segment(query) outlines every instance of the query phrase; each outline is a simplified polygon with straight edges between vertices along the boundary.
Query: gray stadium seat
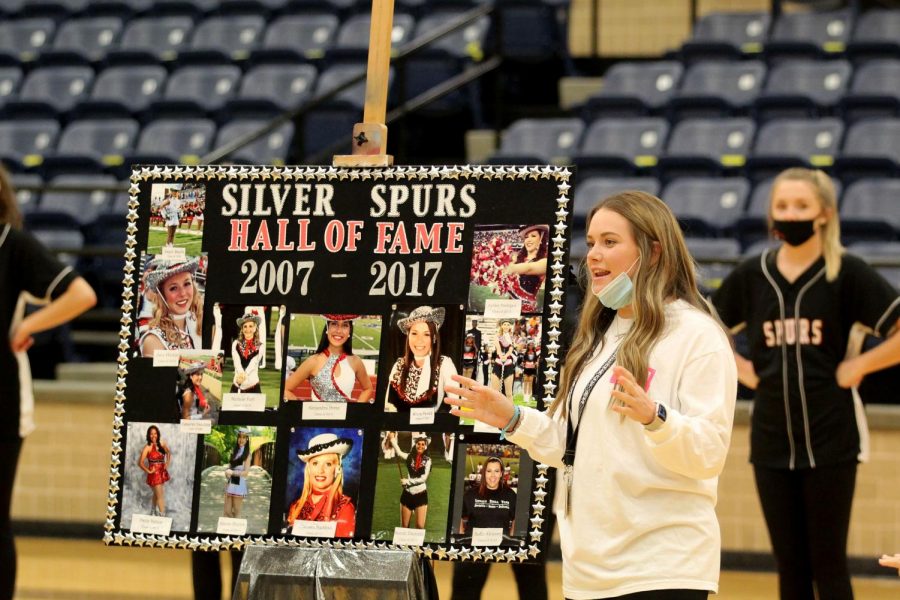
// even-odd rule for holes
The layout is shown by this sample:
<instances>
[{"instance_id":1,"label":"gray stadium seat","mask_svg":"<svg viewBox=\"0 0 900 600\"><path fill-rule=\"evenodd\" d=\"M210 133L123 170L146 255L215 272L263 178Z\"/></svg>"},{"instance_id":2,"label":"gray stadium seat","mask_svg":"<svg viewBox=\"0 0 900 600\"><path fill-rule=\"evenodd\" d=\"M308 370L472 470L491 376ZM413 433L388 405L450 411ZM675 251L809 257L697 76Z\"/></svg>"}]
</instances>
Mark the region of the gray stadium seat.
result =
<instances>
[{"instance_id":1,"label":"gray stadium seat","mask_svg":"<svg viewBox=\"0 0 900 600\"><path fill-rule=\"evenodd\" d=\"M26 76L16 100L7 103L5 110L7 114L19 116L43 116L54 117L66 113L82 100L88 98L94 78L94 70L87 66L48 66L33 70Z\"/></svg>"},{"instance_id":2,"label":"gray stadium seat","mask_svg":"<svg viewBox=\"0 0 900 600\"><path fill-rule=\"evenodd\" d=\"M697 62L689 67L682 80L681 86L669 103L669 114L674 119L704 117L734 116L747 113L750 107L762 88L766 73L766 65L760 61L712 62Z\"/></svg>"},{"instance_id":3,"label":"gray stadium seat","mask_svg":"<svg viewBox=\"0 0 900 600\"><path fill-rule=\"evenodd\" d=\"M842 121L836 118L822 118L820 119L778 119L767 122L759 129L751 157L747 160L746 170L754 180L769 178L786 168L794 166L829 168L838 152L843 136L844 126Z\"/></svg>"},{"instance_id":4,"label":"gray stadium seat","mask_svg":"<svg viewBox=\"0 0 900 600\"><path fill-rule=\"evenodd\" d=\"M888 8L883 9L875 8L868 10L859 17L850 42L847 47L847 53L854 60L870 60L874 58L900 58L900 38L898 34L900 30L900 11L895 6L892 10Z\"/></svg>"},{"instance_id":5,"label":"gray stadium seat","mask_svg":"<svg viewBox=\"0 0 900 600\"><path fill-rule=\"evenodd\" d=\"M851 64L844 60L823 61L805 60L792 60L780 63L771 69L765 87L755 103L755 110L758 119L764 120L783 117L806 117L825 116L840 100L848 88L851 76Z\"/></svg>"},{"instance_id":6,"label":"gray stadium seat","mask_svg":"<svg viewBox=\"0 0 900 600\"><path fill-rule=\"evenodd\" d=\"M492 164L529 164L568 163L578 148L584 129L584 122L576 118L564 118L560 119L521 119L514 122L502 133L500 148L490 158L488 162Z\"/></svg>"},{"instance_id":7,"label":"gray stadium seat","mask_svg":"<svg viewBox=\"0 0 900 600\"><path fill-rule=\"evenodd\" d=\"M20 210L24 215L38 210L40 200L41 192L36 190L22 189L26 187L37 187L43 185L43 179L39 175L31 173L13 173L11 176L11 182L16 191L16 199Z\"/></svg>"},{"instance_id":8,"label":"gray stadium seat","mask_svg":"<svg viewBox=\"0 0 900 600\"><path fill-rule=\"evenodd\" d=\"M367 14L360 14L349 17L340 25L332 51L341 54L362 52L364 56L368 49L371 24L371 17ZM411 39L414 31L415 19L409 14L398 13L394 15L393 26L391 33L391 43L393 48L400 48Z\"/></svg>"},{"instance_id":9,"label":"gray stadium seat","mask_svg":"<svg viewBox=\"0 0 900 600\"><path fill-rule=\"evenodd\" d=\"M732 228L743 213L750 189L750 183L742 177L714 178L685 177L673 180L664 189L661 197L671 209L678 219L687 235L698 237L715 237L721 234L730 234Z\"/></svg>"},{"instance_id":10,"label":"gray stadium seat","mask_svg":"<svg viewBox=\"0 0 900 600\"><path fill-rule=\"evenodd\" d=\"M58 121L54 119L18 120L0 121L0 159L9 167L15 170L22 170L26 168L38 166L43 161L43 157L54 149L60 128Z\"/></svg>"},{"instance_id":11,"label":"gray stadium seat","mask_svg":"<svg viewBox=\"0 0 900 600\"><path fill-rule=\"evenodd\" d=\"M40 53L51 45L56 29L56 23L53 19L45 17L30 18L0 21L0 55L6 62L26 62L33 61Z\"/></svg>"},{"instance_id":12,"label":"gray stadium seat","mask_svg":"<svg viewBox=\"0 0 900 600\"><path fill-rule=\"evenodd\" d=\"M298 107L312 96L317 75L317 69L311 64L264 64L251 69L244 75L237 96L227 103L227 112L232 115L246 115L273 116Z\"/></svg>"},{"instance_id":13,"label":"gray stadium seat","mask_svg":"<svg viewBox=\"0 0 900 600\"><path fill-rule=\"evenodd\" d=\"M765 44L765 53L770 60L786 56L796 57L800 56L812 58L833 56L844 51L853 29L853 12L850 8L831 11L821 11L782 13L773 25L769 41Z\"/></svg>"},{"instance_id":14,"label":"gray stadium seat","mask_svg":"<svg viewBox=\"0 0 900 600\"><path fill-rule=\"evenodd\" d=\"M841 152L834 165L835 171L842 179L849 180L867 176L897 176L900 172L900 118L866 119L854 124L848 129Z\"/></svg>"},{"instance_id":15,"label":"gray stadium seat","mask_svg":"<svg viewBox=\"0 0 900 600\"><path fill-rule=\"evenodd\" d=\"M859 179L848 186L843 196L840 207L842 231L842 236L846 241L877 240L889 241L895 240L900 232L900 178Z\"/></svg>"},{"instance_id":16,"label":"gray stadium seat","mask_svg":"<svg viewBox=\"0 0 900 600\"><path fill-rule=\"evenodd\" d=\"M62 23L57 32L51 49L43 53L41 57L42 62L52 62L57 64L68 63L74 64L83 63L95 63L103 60L110 49L114 48L117 43L123 27L123 22L119 17L111 16L101 16L70 19Z\"/></svg>"},{"instance_id":17,"label":"gray stadium seat","mask_svg":"<svg viewBox=\"0 0 900 600\"><path fill-rule=\"evenodd\" d=\"M573 218L573 228L571 239L578 240L584 239L584 233L586 229L586 218L589 211L601 200L614 194L627 190L636 190L646 192L658 197L660 190L660 183L653 177L602 178L598 177L583 180L575 186L572 208ZM574 244L571 251L573 260L583 256L585 252L584 246L580 244Z\"/></svg>"},{"instance_id":18,"label":"gray stadium seat","mask_svg":"<svg viewBox=\"0 0 900 600\"><path fill-rule=\"evenodd\" d=\"M210 150L215 135L216 127L212 121L205 119L173 119L155 120L146 125L140 134L134 155L126 159L126 163L138 164L161 163L175 163L179 162L193 164Z\"/></svg>"},{"instance_id":19,"label":"gray stadium seat","mask_svg":"<svg viewBox=\"0 0 900 600\"><path fill-rule=\"evenodd\" d=\"M265 35L260 47L253 51L251 57L255 63L277 60L282 61L297 61L321 59L334 43L341 22L336 15L329 13L305 13L297 15L288 15L282 16L271 22L265 31Z\"/></svg>"},{"instance_id":20,"label":"gray stadium seat","mask_svg":"<svg viewBox=\"0 0 900 600\"><path fill-rule=\"evenodd\" d=\"M264 17L259 15L220 15L210 17L199 23L194 31L189 48L180 54L179 61L188 61L197 60L208 61L211 57L221 62L232 60L245 60L262 40L266 22Z\"/></svg>"},{"instance_id":21,"label":"gray stadium seat","mask_svg":"<svg viewBox=\"0 0 900 600\"><path fill-rule=\"evenodd\" d=\"M123 116L138 115L144 112L153 101L161 97L164 90L167 73L164 67L157 65L110 66L99 74L88 99L80 103L76 110L79 115L108 115Z\"/></svg>"},{"instance_id":22,"label":"gray stadium seat","mask_svg":"<svg viewBox=\"0 0 900 600\"><path fill-rule=\"evenodd\" d=\"M211 115L222 108L228 100L235 96L240 84L241 70L238 66L229 64L219 65L189 65L174 71L168 78L165 91L162 98L151 105L150 111L157 115L176 115L199 116Z\"/></svg>"},{"instance_id":23,"label":"gray stadium seat","mask_svg":"<svg viewBox=\"0 0 900 600\"><path fill-rule=\"evenodd\" d=\"M247 164L257 164L284 165L288 156L294 132L294 126L289 121L274 131L269 133L234 152L229 158L232 162ZM267 120L234 120L229 122L220 129L217 136L216 147L220 147L227 143L259 129L267 124Z\"/></svg>"},{"instance_id":24,"label":"gray stadium seat","mask_svg":"<svg viewBox=\"0 0 900 600\"><path fill-rule=\"evenodd\" d=\"M769 13L765 12L713 12L703 16L695 23L691 38L682 46L681 53L686 62L690 63L711 58L729 58L736 59L748 54L756 54L760 53L767 38L771 20Z\"/></svg>"},{"instance_id":25,"label":"gray stadium seat","mask_svg":"<svg viewBox=\"0 0 900 600\"><path fill-rule=\"evenodd\" d=\"M654 167L666 143L669 132L669 123L664 119L657 116L631 119L600 119L591 124L585 133L579 150L573 159L580 179L595 176L628 176L640 170Z\"/></svg>"},{"instance_id":26,"label":"gray stadium seat","mask_svg":"<svg viewBox=\"0 0 900 600\"><path fill-rule=\"evenodd\" d=\"M661 111L674 94L681 80L683 69L681 63L673 61L658 61L646 63L620 62L613 65L605 75L603 86L599 92L589 98L585 105L586 119L592 121L600 117L641 116Z\"/></svg>"},{"instance_id":27,"label":"gray stadium seat","mask_svg":"<svg viewBox=\"0 0 900 600\"><path fill-rule=\"evenodd\" d=\"M149 16L137 18L128 23L122 36L118 49L109 53L110 62L150 62L174 60L182 50L187 47L194 24L191 17L183 15L169 15L165 16Z\"/></svg>"},{"instance_id":28,"label":"gray stadium seat","mask_svg":"<svg viewBox=\"0 0 900 600\"><path fill-rule=\"evenodd\" d=\"M19 87L23 78L22 70L16 66L5 66L0 68L0 109L8 101L16 98Z\"/></svg>"},{"instance_id":29,"label":"gray stadium seat","mask_svg":"<svg viewBox=\"0 0 900 600\"><path fill-rule=\"evenodd\" d=\"M67 217L79 226L83 226L92 222L100 215L106 213L110 209L113 193L99 190L94 190L89 192L61 191L46 191L42 196L39 213L42 222L49 223L52 218ZM50 185L59 185L96 186L100 187L111 186L117 183L114 177L107 175L63 175L53 179Z\"/></svg>"},{"instance_id":30,"label":"gray stadium seat","mask_svg":"<svg viewBox=\"0 0 900 600\"><path fill-rule=\"evenodd\" d=\"M43 168L46 173L52 174L66 172L102 172L105 166L117 167L124 163L124 155L130 154L134 147L140 127L136 120L129 119L113 118L75 121L65 128L59 138L55 152L45 158Z\"/></svg>"},{"instance_id":31,"label":"gray stadium seat","mask_svg":"<svg viewBox=\"0 0 900 600\"><path fill-rule=\"evenodd\" d=\"M849 121L878 117L900 117L900 66L900 59L877 59L865 63L857 68L849 90L840 101L840 111L844 118Z\"/></svg>"},{"instance_id":32,"label":"gray stadium seat","mask_svg":"<svg viewBox=\"0 0 900 600\"><path fill-rule=\"evenodd\" d=\"M672 132L664 154L658 162L658 170L666 178L689 175L711 175L720 174L730 169L742 167L749 152L755 134L755 123L750 118L728 118L726 119L687 119L678 123Z\"/></svg>"}]
</instances>

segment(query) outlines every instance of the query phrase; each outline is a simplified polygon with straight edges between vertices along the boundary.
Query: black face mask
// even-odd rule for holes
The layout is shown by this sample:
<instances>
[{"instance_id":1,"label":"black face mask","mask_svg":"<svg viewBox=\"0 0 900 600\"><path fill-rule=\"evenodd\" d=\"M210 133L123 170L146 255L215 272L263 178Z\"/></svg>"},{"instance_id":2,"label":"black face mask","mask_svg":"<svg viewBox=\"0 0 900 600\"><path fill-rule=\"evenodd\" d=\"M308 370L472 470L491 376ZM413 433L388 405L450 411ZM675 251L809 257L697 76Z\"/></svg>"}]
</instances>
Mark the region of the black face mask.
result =
<instances>
[{"instance_id":1,"label":"black face mask","mask_svg":"<svg viewBox=\"0 0 900 600\"><path fill-rule=\"evenodd\" d=\"M797 246L801 245L807 241L814 235L815 229L815 219L793 221L773 220L773 231L776 237L791 246Z\"/></svg>"}]
</instances>

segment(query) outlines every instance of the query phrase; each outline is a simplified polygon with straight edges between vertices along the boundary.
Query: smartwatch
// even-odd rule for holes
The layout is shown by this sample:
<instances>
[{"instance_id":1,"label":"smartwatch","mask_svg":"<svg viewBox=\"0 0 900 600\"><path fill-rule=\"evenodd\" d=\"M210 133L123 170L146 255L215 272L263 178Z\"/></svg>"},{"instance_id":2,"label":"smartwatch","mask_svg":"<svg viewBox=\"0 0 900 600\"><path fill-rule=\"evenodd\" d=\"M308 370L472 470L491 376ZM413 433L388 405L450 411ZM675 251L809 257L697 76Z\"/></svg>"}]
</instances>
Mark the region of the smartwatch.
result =
<instances>
[{"instance_id":1,"label":"smartwatch","mask_svg":"<svg viewBox=\"0 0 900 600\"><path fill-rule=\"evenodd\" d=\"M667 412L666 408L663 404L656 402L656 413L653 420L649 424L643 425L647 431L656 431L661 428L666 421L667 417Z\"/></svg>"}]
</instances>

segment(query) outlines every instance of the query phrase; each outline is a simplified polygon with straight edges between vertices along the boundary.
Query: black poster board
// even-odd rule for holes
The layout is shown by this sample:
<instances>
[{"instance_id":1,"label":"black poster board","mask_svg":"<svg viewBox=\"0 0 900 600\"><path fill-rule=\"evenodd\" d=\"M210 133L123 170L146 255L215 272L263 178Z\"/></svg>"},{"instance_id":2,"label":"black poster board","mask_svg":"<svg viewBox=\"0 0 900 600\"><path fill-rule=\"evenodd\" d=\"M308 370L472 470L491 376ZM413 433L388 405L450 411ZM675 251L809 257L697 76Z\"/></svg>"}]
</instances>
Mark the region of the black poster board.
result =
<instances>
[{"instance_id":1,"label":"black poster board","mask_svg":"<svg viewBox=\"0 0 900 600\"><path fill-rule=\"evenodd\" d=\"M105 543L217 550L252 545L353 548L415 547L424 557L453 560L540 561L549 488L548 468L500 438L497 431L451 416L441 398L449 373L458 372L499 388L516 402L543 409L555 393L571 221L570 170L557 167L470 166L365 168L223 166L197 167L146 166L134 169L131 182L108 509L104 539Z\"/></svg>"}]
</instances>

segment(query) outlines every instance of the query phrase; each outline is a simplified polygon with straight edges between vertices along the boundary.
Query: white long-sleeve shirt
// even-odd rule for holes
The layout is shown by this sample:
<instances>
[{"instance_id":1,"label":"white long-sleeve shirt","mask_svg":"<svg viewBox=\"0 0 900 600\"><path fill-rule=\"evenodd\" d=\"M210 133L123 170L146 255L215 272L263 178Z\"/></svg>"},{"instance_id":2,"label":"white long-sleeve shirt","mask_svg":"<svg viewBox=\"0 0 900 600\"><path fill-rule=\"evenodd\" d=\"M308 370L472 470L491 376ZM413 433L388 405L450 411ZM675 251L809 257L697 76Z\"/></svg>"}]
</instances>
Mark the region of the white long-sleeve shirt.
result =
<instances>
[{"instance_id":1,"label":"white long-sleeve shirt","mask_svg":"<svg viewBox=\"0 0 900 600\"><path fill-rule=\"evenodd\" d=\"M737 374L730 343L722 329L710 317L680 300L666 306L667 328L649 356L648 396L667 407L667 421L653 433L632 419L623 419L609 408L612 368L600 379L585 405L576 451L570 513L565 515L565 488L561 485L556 496L555 511L558 515L563 562L563 585L565 597L575 600L610 597L642 591L685 588L718 591L721 537L715 512L718 476L724 465L730 441L737 386ZM522 423L509 439L528 450L533 459L561 468L566 436L566 421L526 408ZM630 327L630 321L618 317L609 329L603 349L590 360L574 387L573 403L576 408L588 381L618 345L617 337Z\"/></svg>"}]
</instances>

